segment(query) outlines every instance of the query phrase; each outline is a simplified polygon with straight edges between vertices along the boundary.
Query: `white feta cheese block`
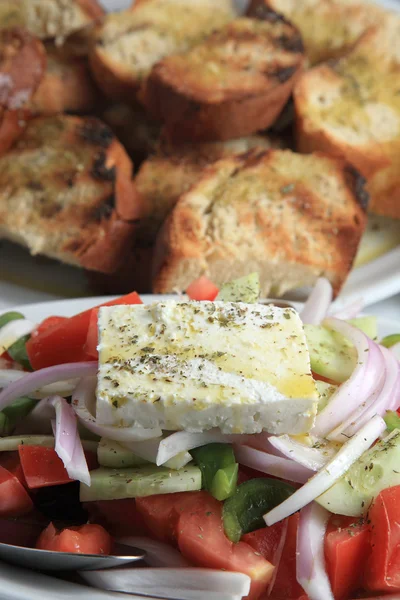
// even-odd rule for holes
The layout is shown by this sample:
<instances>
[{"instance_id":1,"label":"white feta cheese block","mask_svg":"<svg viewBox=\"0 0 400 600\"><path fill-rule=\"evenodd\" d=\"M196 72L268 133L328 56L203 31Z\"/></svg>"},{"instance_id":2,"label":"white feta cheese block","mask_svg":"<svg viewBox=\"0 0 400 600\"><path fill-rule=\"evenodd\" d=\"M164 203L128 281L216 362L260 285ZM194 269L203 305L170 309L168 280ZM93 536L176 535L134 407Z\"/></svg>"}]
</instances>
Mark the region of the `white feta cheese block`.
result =
<instances>
[{"instance_id":1,"label":"white feta cheese block","mask_svg":"<svg viewBox=\"0 0 400 600\"><path fill-rule=\"evenodd\" d=\"M96 414L98 423L120 426L160 427L165 430L182 430L198 432L217 427L224 433L257 433L264 430L274 433L302 434L309 431L313 425L319 396L311 373L308 349L301 321L296 310L265 305L222 302L178 302L169 300L159 303L144 305L102 307L99 312L99 371L97 389Z\"/></svg>"}]
</instances>

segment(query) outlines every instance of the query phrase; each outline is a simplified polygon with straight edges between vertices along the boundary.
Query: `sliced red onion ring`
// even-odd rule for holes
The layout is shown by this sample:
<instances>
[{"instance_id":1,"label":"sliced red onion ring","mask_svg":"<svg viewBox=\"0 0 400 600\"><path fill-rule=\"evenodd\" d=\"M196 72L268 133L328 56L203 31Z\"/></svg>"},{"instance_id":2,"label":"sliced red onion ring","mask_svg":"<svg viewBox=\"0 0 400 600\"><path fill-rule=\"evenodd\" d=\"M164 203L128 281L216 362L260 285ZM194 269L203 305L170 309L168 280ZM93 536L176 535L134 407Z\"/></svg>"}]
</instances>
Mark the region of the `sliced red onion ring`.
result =
<instances>
[{"instance_id":1,"label":"sliced red onion ring","mask_svg":"<svg viewBox=\"0 0 400 600\"><path fill-rule=\"evenodd\" d=\"M134 590L137 594L147 594L152 597L169 598L186 600L202 600L206 598L210 600L239 600L248 594L250 587L250 578L246 575L240 573L198 568L175 569L163 568L131 568L119 569L115 568L101 571L85 571L80 573L85 580L96 587L109 590L127 592Z\"/></svg>"},{"instance_id":2,"label":"sliced red onion ring","mask_svg":"<svg viewBox=\"0 0 400 600\"><path fill-rule=\"evenodd\" d=\"M278 545L274 553L271 561L274 566L275 567L270 581L267 590L267 597L271 595L275 583L279 568L287 536L288 522L286 519L282 524L282 528L281 537L279 541Z\"/></svg>"},{"instance_id":3,"label":"sliced red onion ring","mask_svg":"<svg viewBox=\"0 0 400 600\"><path fill-rule=\"evenodd\" d=\"M310 600L334 600L333 594L325 566L324 549L324 544L326 528L330 513L318 504L313 502L301 510L297 535L296 564L296 574L298 583L302 586Z\"/></svg>"},{"instance_id":4,"label":"sliced red onion ring","mask_svg":"<svg viewBox=\"0 0 400 600\"><path fill-rule=\"evenodd\" d=\"M68 379L73 379L92 375L97 372L97 362L84 362L80 363L71 363L49 367L28 374L6 387L0 394L0 410L4 408L21 396L30 395L37 390L48 384L53 384Z\"/></svg>"},{"instance_id":5,"label":"sliced red onion ring","mask_svg":"<svg viewBox=\"0 0 400 600\"><path fill-rule=\"evenodd\" d=\"M31 398L38 399L46 398L52 395L59 395L63 397L70 396L74 390L78 382L77 378L65 381L59 381L56 383L47 385L40 388L29 394ZM0 369L0 390L17 381L26 376L26 372L20 369Z\"/></svg>"},{"instance_id":6,"label":"sliced red onion ring","mask_svg":"<svg viewBox=\"0 0 400 600\"><path fill-rule=\"evenodd\" d=\"M400 365L392 353L386 347L380 347L385 363L385 375L383 383L369 399L364 403L343 423L328 435L328 439L342 441L353 435L367 422L376 414L382 416L393 406L396 410L400 403L400 388L398 384L400 373Z\"/></svg>"},{"instance_id":7,"label":"sliced red onion ring","mask_svg":"<svg viewBox=\"0 0 400 600\"><path fill-rule=\"evenodd\" d=\"M386 429L385 421L379 416L375 416L348 441L345 443L332 460L327 463L324 468L314 475L311 479L295 492L287 499L276 507L263 516L267 525L272 525L296 512L317 498L334 484L350 467L373 443Z\"/></svg>"},{"instance_id":8,"label":"sliced red onion ring","mask_svg":"<svg viewBox=\"0 0 400 600\"><path fill-rule=\"evenodd\" d=\"M316 283L300 314L301 319L303 323L319 325L326 316L330 305L332 301L332 287L329 281L325 278L319 278Z\"/></svg>"},{"instance_id":9,"label":"sliced red onion ring","mask_svg":"<svg viewBox=\"0 0 400 600\"><path fill-rule=\"evenodd\" d=\"M207 444L216 442L223 443L249 443L249 440L256 437L251 435L231 434L224 434L215 428L211 430L199 433L195 433L183 431L176 432L161 440L158 447L156 462L157 466L165 464L168 460L181 453Z\"/></svg>"},{"instance_id":10,"label":"sliced red onion ring","mask_svg":"<svg viewBox=\"0 0 400 600\"><path fill-rule=\"evenodd\" d=\"M56 418L54 423L55 435L55 450L57 454L61 459L70 478L76 480L81 481L90 487L90 475L83 450L81 441L78 433L76 416L72 408L65 399L58 396L54 396L42 402L46 402L55 410Z\"/></svg>"},{"instance_id":11,"label":"sliced red onion ring","mask_svg":"<svg viewBox=\"0 0 400 600\"><path fill-rule=\"evenodd\" d=\"M324 324L331 329L340 333L356 347L358 358L357 365L349 379L339 386L330 399L327 405L317 416L312 433L318 437L324 437L344 421L364 402L369 398L380 385L384 371L384 360L378 345L373 342L360 330L341 320L330 318L325 320Z\"/></svg>"},{"instance_id":12,"label":"sliced red onion ring","mask_svg":"<svg viewBox=\"0 0 400 600\"><path fill-rule=\"evenodd\" d=\"M117 427L98 425L96 419L93 415L95 408L95 390L97 381L96 377L84 377L76 388L72 396L72 406L79 420L84 424L86 428L99 436L122 442L140 441L160 437L162 433L161 428L147 429L136 427Z\"/></svg>"},{"instance_id":13,"label":"sliced red onion ring","mask_svg":"<svg viewBox=\"0 0 400 600\"><path fill-rule=\"evenodd\" d=\"M328 446L321 449L309 447L293 439L289 436L285 434L280 436L270 436L269 443L277 450L287 458L313 471L317 471L321 469L336 452L337 450Z\"/></svg>"},{"instance_id":14,"label":"sliced red onion ring","mask_svg":"<svg viewBox=\"0 0 400 600\"><path fill-rule=\"evenodd\" d=\"M170 545L159 541L144 537L129 537L118 539L117 542L125 545L142 549L146 552L145 561L150 567L179 568L186 568L191 566L189 562L183 557L181 553Z\"/></svg>"},{"instance_id":15,"label":"sliced red onion ring","mask_svg":"<svg viewBox=\"0 0 400 600\"><path fill-rule=\"evenodd\" d=\"M400 361L400 342L395 344L390 348L390 350L395 356L398 361Z\"/></svg>"},{"instance_id":16,"label":"sliced red onion ring","mask_svg":"<svg viewBox=\"0 0 400 600\"><path fill-rule=\"evenodd\" d=\"M26 319L17 319L9 322L0 328L0 355L7 351L16 341L22 337L31 333L36 326L32 323Z\"/></svg>"},{"instance_id":17,"label":"sliced red onion ring","mask_svg":"<svg viewBox=\"0 0 400 600\"><path fill-rule=\"evenodd\" d=\"M360 297L355 300L349 304L345 305L339 310L333 312L332 317L343 320L353 319L353 318L357 317L364 307L364 300Z\"/></svg>"},{"instance_id":18,"label":"sliced red onion ring","mask_svg":"<svg viewBox=\"0 0 400 600\"><path fill-rule=\"evenodd\" d=\"M299 464L291 460L273 455L267 453L244 445L235 445L234 450L236 459L239 463L259 471L265 473L290 481L300 483L306 483L314 473L310 470Z\"/></svg>"}]
</instances>

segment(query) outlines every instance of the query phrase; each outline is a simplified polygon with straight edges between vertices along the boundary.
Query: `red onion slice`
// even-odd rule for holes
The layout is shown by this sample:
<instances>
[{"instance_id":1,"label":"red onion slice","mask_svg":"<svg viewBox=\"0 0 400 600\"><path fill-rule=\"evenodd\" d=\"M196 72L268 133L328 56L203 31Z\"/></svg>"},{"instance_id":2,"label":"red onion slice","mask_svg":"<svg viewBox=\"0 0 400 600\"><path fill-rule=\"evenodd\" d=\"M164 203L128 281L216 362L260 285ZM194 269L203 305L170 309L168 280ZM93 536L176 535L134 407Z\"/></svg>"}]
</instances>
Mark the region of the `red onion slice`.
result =
<instances>
[{"instance_id":1,"label":"red onion slice","mask_svg":"<svg viewBox=\"0 0 400 600\"><path fill-rule=\"evenodd\" d=\"M385 363L385 377L383 381L383 385L372 395L367 402L363 403L348 419L332 432L328 436L329 439L342 441L353 435L367 422L376 414L382 416L393 407L395 411L400 403L400 388L398 384L400 373L400 365L392 353L386 347L380 347Z\"/></svg>"},{"instance_id":2,"label":"red onion slice","mask_svg":"<svg viewBox=\"0 0 400 600\"><path fill-rule=\"evenodd\" d=\"M382 377L384 370L384 363L383 356L377 344L373 342L359 329L337 319L330 318L325 320L325 325L331 329L340 333L356 347L358 358L357 365L349 379L345 382L334 392L327 405L317 416L312 433L318 437L324 437L349 417L381 384Z\"/></svg>"},{"instance_id":3,"label":"red onion slice","mask_svg":"<svg viewBox=\"0 0 400 600\"><path fill-rule=\"evenodd\" d=\"M330 513L322 507L313 502L301 510L297 535L296 570L297 581L303 588L310 600L334 600L333 594L325 566L324 549L324 544L326 528Z\"/></svg>"},{"instance_id":4,"label":"red onion slice","mask_svg":"<svg viewBox=\"0 0 400 600\"><path fill-rule=\"evenodd\" d=\"M84 377L79 383L72 396L72 407L80 421L84 424L86 428L99 436L122 442L140 441L160 437L162 433L160 428L147 429L136 427L117 427L98 425L93 414L96 402L95 391L97 381L96 377Z\"/></svg>"},{"instance_id":5,"label":"red onion slice","mask_svg":"<svg viewBox=\"0 0 400 600\"><path fill-rule=\"evenodd\" d=\"M395 344L390 348L390 350L394 355L399 362L400 360L400 342Z\"/></svg>"},{"instance_id":6,"label":"red onion slice","mask_svg":"<svg viewBox=\"0 0 400 600\"><path fill-rule=\"evenodd\" d=\"M353 319L353 318L357 317L364 307L364 300L360 297L355 300L349 304L345 305L339 310L333 312L332 317L343 320Z\"/></svg>"},{"instance_id":7,"label":"red onion slice","mask_svg":"<svg viewBox=\"0 0 400 600\"><path fill-rule=\"evenodd\" d=\"M270 436L269 443L285 457L313 471L317 471L321 469L336 452L337 450L321 441L322 448L320 449L311 447L294 440L289 436L285 434L280 436Z\"/></svg>"},{"instance_id":8,"label":"red onion slice","mask_svg":"<svg viewBox=\"0 0 400 600\"><path fill-rule=\"evenodd\" d=\"M185 559L181 553L170 545L150 538L142 537L128 537L119 539L118 538L117 542L125 545L135 547L145 551L146 552L145 561L147 565L151 567L170 568L187 568L192 565Z\"/></svg>"},{"instance_id":9,"label":"red onion slice","mask_svg":"<svg viewBox=\"0 0 400 600\"><path fill-rule=\"evenodd\" d=\"M114 591L130 592L134 591L138 594L145 594L154 597L188 600L239 600L248 594L250 587L250 578L246 575L240 573L198 568L172 569L166 568L128 568L122 569L114 568L100 571L85 571L79 573L88 582L96 587Z\"/></svg>"},{"instance_id":10,"label":"red onion slice","mask_svg":"<svg viewBox=\"0 0 400 600\"><path fill-rule=\"evenodd\" d=\"M301 509L317 498L334 484L349 468L373 443L386 429L386 425L383 419L379 416L374 416L369 422L354 435L352 439L345 443L332 460L327 463L324 468L317 473L306 483L282 503L264 515L264 518L267 525L271 525L287 517Z\"/></svg>"},{"instance_id":11,"label":"red onion slice","mask_svg":"<svg viewBox=\"0 0 400 600\"><path fill-rule=\"evenodd\" d=\"M306 483L314 473L310 470L301 465L286 458L278 457L244 445L235 445L234 450L236 459L239 463L264 473L290 481L300 483Z\"/></svg>"},{"instance_id":12,"label":"red onion slice","mask_svg":"<svg viewBox=\"0 0 400 600\"><path fill-rule=\"evenodd\" d=\"M4 408L21 396L30 395L38 389L46 385L56 383L68 379L73 379L93 375L97 372L97 362L83 362L81 363L71 363L49 367L27 374L23 377L7 386L0 394L0 410Z\"/></svg>"},{"instance_id":13,"label":"red onion slice","mask_svg":"<svg viewBox=\"0 0 400 600\"><path fill-rule=\"evenodd\" d=\"M211 430L199 433L195 433L184 431L175 432L161 440L158 447L156 462L157 466L165 464L168 460L181 453L213 442L226 443L250 443L250 439L257 437L256 435L228 434L224 434L215 428Z\"/></svg>"},{"instance_id":14,"label":"red onion slice","mask_svg":"<svg viewBox=\"0 0 400 600\"><path fill-rule=\"evenodd\" d=\"M301 319L303 323L319 325L326 316L330 305L332 301L332 287L329 281L325 278L319 278L316 283L300 314Z\"/></svg>"}]
</instances>

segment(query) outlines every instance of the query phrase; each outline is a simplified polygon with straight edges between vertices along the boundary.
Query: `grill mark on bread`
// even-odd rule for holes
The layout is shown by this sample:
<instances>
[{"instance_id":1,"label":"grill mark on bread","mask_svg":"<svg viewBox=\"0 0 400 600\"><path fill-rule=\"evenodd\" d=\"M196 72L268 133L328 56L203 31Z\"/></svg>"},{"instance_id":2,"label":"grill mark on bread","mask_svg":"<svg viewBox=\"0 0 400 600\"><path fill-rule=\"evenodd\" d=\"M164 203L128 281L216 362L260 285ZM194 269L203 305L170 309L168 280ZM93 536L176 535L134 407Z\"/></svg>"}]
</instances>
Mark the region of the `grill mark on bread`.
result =
<instances>
[{"instance_id":1,"label":"grill mark on bread","mask_svg":"<svg viewBox=\"0 0 400 600\"><path fill-rule=\"evenodd\" d=\"M83 140L92 144L97 145L105 149L106 149L110 146L112 142L114 137L112 132L108 126L102 123L96 119L92 119L88 118L84 125L80 128L79 133Z\"/></svg>"},{"instance_id":2,"label":"grill mark on bread","mask_svg":"<svg viewBox=\"0 0 400 600\"><path fill-rule=\"evenodd\" d=\"M269 74L277 79L281 83L283 83L287 81L293 76L297 69L297 68L293 66L291 67L281 68L274 72L270 73Z\"/></svg>"},{"instance_id":3,"label":"grill mark on bread","mask_svg":"<svg viewBox=\"0 0 400 600\"><path fill-rule=\"evenodd\" d=\"M366 188L367 180L359 171L350 165L345 168L345 172L346 180L349 186L353 190L354 194L358 201L361 207L366 211L368 207L370 196Z\"/></svg>"}]
</instances>

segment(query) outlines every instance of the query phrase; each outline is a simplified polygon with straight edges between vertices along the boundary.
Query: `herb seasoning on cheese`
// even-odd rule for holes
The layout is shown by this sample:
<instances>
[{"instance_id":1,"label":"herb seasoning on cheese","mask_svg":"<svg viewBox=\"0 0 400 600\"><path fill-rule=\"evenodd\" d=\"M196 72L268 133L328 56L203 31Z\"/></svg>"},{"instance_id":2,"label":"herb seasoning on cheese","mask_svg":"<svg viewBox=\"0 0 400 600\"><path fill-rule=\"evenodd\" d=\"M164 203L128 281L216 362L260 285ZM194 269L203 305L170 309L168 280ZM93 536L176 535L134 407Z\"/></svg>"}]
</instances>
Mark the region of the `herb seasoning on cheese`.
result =
<instances>
[{"instance_id":1,"label":"herb seasoning on cheese","mask_svg":"<svg viewBox=\"0 0 400 600\"><path fill-rule=\"evenodd\" d=\"M97 392L97 422L122 426L160 427L167 430L203 431L216 427L227 433L254 433L266 430L275 433L305 433L311 428L316 412L318 394L311 374L308 350L300 318L295 310L262 305L226 302L183 302L168 301L149 305L103 307L99 313L99 372Z\"/></svg>"}]
</instances>

